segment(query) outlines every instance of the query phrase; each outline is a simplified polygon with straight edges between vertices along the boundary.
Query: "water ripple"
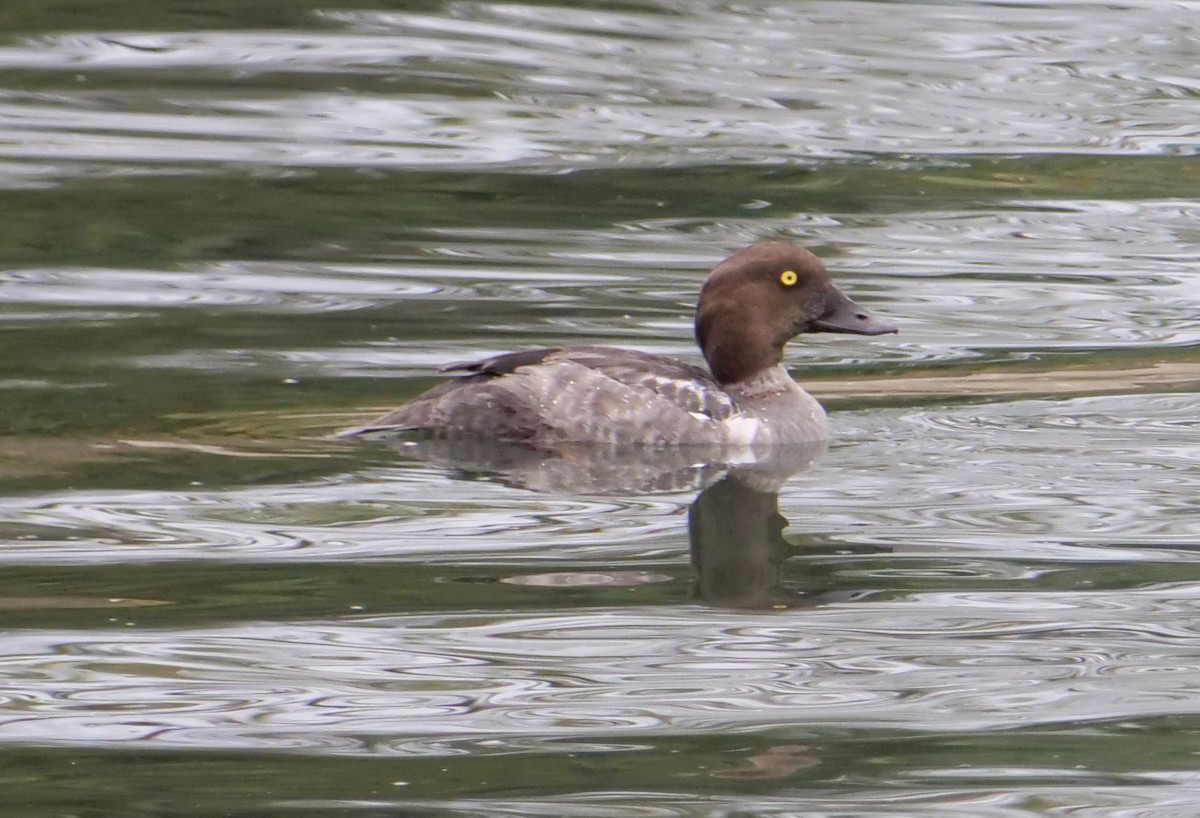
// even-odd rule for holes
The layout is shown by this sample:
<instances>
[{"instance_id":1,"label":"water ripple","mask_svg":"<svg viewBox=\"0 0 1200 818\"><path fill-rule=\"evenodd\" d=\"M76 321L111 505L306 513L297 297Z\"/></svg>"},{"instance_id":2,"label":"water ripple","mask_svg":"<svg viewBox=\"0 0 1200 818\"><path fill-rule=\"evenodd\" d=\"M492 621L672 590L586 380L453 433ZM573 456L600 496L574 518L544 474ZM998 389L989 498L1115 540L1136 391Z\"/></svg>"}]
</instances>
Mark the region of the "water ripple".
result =
<instances>
[{"instance_id":1,"label":"water ripple","mask_svg":"<svg viewBox=\"0 0 1200 818\"><path fill-rule=\"evenodd\" d=\"M1017 709L1025 725L1196 714L1195 647L1200 631L1178 618L1181 610L1195 613L1195 585L1121 594L1125 607L1078 605L1078 596L1020 593L923 595L903 602L832 606L787 614L725 614L684 609L599 609L497 618L385 616L322 622L157 632L27 631L10 634L0 668L20 686L0 722L0 740L92 744L135 741L165 745L301 748L312 751L391 754L455 752L435 745L459 735L547 741L661 731L674 734L747 731L780 724L886 726L938 731L982 730L1005 725Z\"/></svg>"},{"instance_id":2,"label":"water ripple","mask_svg":"<svg viewBox=\"0 0 1200 818\"><path fill-rule=\"evenodd\" d=\"M541 496L501 486L458 481L434 471L409 466L315 484L218 492L73 492L62 498L0 498L0 530L15 533L0 555L0 560L18 562L92 562L219 558L274 561L283 555L298 560L413 558L423 561L471 562L498 547L512 559L554 559L566 554L585 559L656 547L660 538L678 536L681 509L691 498L599 499ZM507 496L505 514L477 504L481 487L498 499ZM622 513L600 528L595 520L616 509Z\"/></svg>"},{"instance_id":3,"label":"water ripple","mask_svg":"<svg viewBox=\"0 0 1200 818\"><path fill-rule=\"evenodd\" d=\"M458 2L450 15L334 10L318 15L326 30L72 33L38 38L0 48L0 68L65 73L85 84L121 72L141 72L181 86L165 93L103 94L70 86L52 93L11 95L0 104L0 156L29 163L105 162L135 165L209 162L283 166L420 166L505 165L516 168L800 161L882 154L927 157L997 153L1192 154L1200 147L1200 128L1180 122L1177 107L1194 96L1187 27L1166 27L1128 5L1047 7L908 5L899 26L879 16L873 3L810 2L802 9L708 4L691 7L688 14L568 9ZM214 79L255 91L278 74L320 76L376 92L351 95L297 87L292 93L243 93L226 99L210 90ZM403 97L393 93L398 84L416 89Z\"/></svg>"},{"instance_id":4,"label":"water ripple","mask_svg":"<svg viewBox=\"0 0 1200 818\"><path fill-rule=\"evenodd\" d=\"M844 425L841 445L825 460L825 489L789 487L792 524L803 531L842 530L851 541L886 543L909 552L952 542L957 550L975 535L973 548L1002 548L1009 556L1063 554L1055 547L1063 544L1112 546L1093 555L1098 559L1194 559L1198 534L1194 501L1200 482L1193 465L1200 448L1200 429L1184 421L1195 396L1175 395L1082 398L1056 401L1027 401L904 413L901 424L912 429L911 437L898 426L881 426L878 412L863 426ZM889 490L902 470L903 494ZM1152 545L1175 546L1179 550L1138 550ZM844 482L828 472L846 470ZM861 449L849 440L862 439Z\"/></svg>"},{"instance_id":5,"label":"water ripple","mask_svg":"<svg viewBox=\"0 0 1200 818\"><path fill-rule=\"evenodd\" d=\"M821 788L797 788L785 798L757 793L754 797L719 794L705 795L698 809L696 797L657 791L610 791L532 798L445 799L371 798L350 803L340 800L296 800L282 803L291 808L332 811L354 809L431 812L464 818L499 816L566 818L694 818L699 814L740 815L752 809L752 814L766 818L794 818L813 815L862 818L908 818L912 815L990 818L1030 818L1044 814L1091 818L1189 818L1200 805L1200 797L1188 781L1175 781L1170 770L1139 777L1099 775L1075 769L1027 769L1009 767L984 771L932 770L929 778L946 777L935 786L922 779L919 786L907 781L884 788L856 789L848 795ZM972 785L960 780L970 775Z\"/></svg>"}]
</instances>

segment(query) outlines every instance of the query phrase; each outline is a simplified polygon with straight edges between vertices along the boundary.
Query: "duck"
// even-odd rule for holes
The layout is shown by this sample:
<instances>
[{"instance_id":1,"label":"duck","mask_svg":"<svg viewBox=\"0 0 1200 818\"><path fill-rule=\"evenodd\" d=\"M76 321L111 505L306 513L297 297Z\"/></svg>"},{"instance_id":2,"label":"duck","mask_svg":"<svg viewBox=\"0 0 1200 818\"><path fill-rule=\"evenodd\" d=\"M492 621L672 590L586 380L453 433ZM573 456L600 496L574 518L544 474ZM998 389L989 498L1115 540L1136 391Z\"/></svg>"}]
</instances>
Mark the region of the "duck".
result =
<instances>
[{"instance_id":1,"label":"duck","mask_svg":"<svg viewBox=\"0 0 1200 818\"><path fill-rule=\"evenodd\" d=\"M792 378L782 363L786 342L803 333L846 333L867 336L897 333L897 326L864 310L836 287L821 260L813 252L788 242L765 241L740 249L716 265L707 275L699 291L694 324L695 339L708 368L644 351L597 345L562 346L522 350L445 366L443 372L460 373L370 423L337 433L340 438L374 438L410 433L445 439L477 438L547 450L574 444L664 447L687 446L751 447L803 445L828 439L830 431L824 408Z\"/></svg>"}]
</instances>

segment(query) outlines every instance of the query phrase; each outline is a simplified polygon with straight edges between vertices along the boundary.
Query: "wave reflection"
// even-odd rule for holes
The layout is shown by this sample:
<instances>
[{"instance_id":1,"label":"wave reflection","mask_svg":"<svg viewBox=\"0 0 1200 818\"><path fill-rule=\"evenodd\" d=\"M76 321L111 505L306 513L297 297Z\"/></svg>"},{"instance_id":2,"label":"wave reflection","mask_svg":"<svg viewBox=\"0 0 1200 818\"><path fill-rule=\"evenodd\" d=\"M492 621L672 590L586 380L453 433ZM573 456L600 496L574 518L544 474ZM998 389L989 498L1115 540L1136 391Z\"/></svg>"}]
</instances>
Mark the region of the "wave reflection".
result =
<instances>
[{"instance_id":1,"label":"wave reflection","mask_svg":"<svg viewBox=\"0 0 1200 818\"><path fill-rule=\"evenodd\" d=\"M45 36L0 48L0 67L102 82L122 72L151 74L169 89L147 107L144 94L107 96L69 86L52 95L12 95L0 104L2 157L38 162L235 163L281 166L404 166L505 165L519 168L799 161L885 154L929 157L989 154L1193 154L1200 145L1200 129L1179 122L1175 106L1195 93L1187 28L1164 28L1149 15L1091 6L905 5L903 27L888 26L872 2L808 2L803 8L696 5L688 12L587 10L459 2L447 15L332 10L313 17L325 30L77 33ZM331 89L301 87L280 96L268 78L302 74ZM212 84L232 80L248 92L231 99L212 92ZM397 86L414 90L405 99L394 96ZM347 84L367 93L339 93Z\"/></svg>"},{"instance_id":2,"label":"wave reflection","mask_svg":"<svg viewBox=\"0 0 1200 818\"><path fill-rule=\"evenodd\" d=\"M163 746L298 749L336 753L405 754L454 753L455 738L490 739L493 752L547 749L545 742L663 731L672 734L750 731L790 724L892 727L938 732L984 730L1005 726L1018 709L1026 726L1196 713L1190 646L1200 632L1178 620L1184 609L1169 594L1122 594L1126 608L1090 607L1074 598L1023 594L924 595L903 602L839 605L779 615L690 610L595 609L498 618L397 616L150 633L24 632L8 640L5 673L20 685L20 707L0 716L0 740L90 744L140 742Z\"/></svg>"}]
</instances>

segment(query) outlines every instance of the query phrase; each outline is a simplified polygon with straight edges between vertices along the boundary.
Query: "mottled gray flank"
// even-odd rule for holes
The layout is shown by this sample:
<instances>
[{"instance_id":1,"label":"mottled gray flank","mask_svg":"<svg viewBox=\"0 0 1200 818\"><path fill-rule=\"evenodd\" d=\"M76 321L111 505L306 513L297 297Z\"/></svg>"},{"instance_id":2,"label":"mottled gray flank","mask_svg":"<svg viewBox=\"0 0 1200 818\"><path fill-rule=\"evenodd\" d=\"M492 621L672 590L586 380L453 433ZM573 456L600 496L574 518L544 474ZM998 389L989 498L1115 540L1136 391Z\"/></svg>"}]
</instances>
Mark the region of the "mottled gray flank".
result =
<instances>
[{"instance_id":1,"label":"mottled gray flank","mask_svg":"<svg viewBox=\"0 0 1200 818\"><path fill-rule=\"evenodd\" d=\"M352 434L425 429L441 436L478 435L545 446L584 442L617 445L765 445L823 440L828 434L825 415L818 402L799 387L782 367L773 367L745 383L733 385L728 391L701 369L650 354L617 348L586 347L555 351L537 365L520 367L502 377L474 375L447 382Z\"/></svg>"}]
</instances>

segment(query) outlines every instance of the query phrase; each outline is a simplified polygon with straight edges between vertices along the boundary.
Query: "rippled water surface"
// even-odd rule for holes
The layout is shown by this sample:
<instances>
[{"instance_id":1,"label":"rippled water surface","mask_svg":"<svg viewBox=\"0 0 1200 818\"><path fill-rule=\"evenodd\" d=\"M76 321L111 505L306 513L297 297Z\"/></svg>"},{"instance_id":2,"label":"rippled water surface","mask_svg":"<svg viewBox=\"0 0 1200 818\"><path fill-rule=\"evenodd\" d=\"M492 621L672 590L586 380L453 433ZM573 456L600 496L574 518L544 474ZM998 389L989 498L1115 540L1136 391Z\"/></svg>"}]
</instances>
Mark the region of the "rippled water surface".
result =
<instances>
[{"instance_id":1,"label":"rippled water surface","mask_svg":"<svg viewBox=\"0 0 1200 818\"><path fill-rule=\"evenodd\" d=\"M6 804L27 816L295 815L544 816L1182 816L1200 813L1195 743L1200 734L1200 197L1200 3L604 2L582 5L415 2L42 4L17 0L0 11L0 768ZM900 324L899 336L802 338L789 347L792 370L831 410L835 439L786 463L721 469L676 452L636 461L340 444L326 435L426 389L446 362L558 341L618 344L697 360L690 319L702 274L729 251L766 236L810 245L857 300Z\"/></svg>"}]
</instances>

